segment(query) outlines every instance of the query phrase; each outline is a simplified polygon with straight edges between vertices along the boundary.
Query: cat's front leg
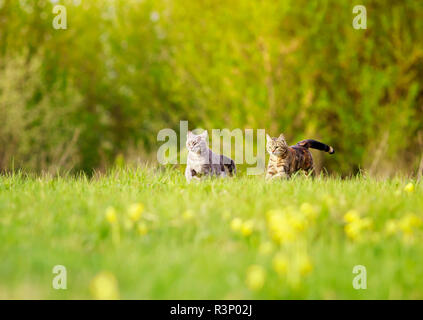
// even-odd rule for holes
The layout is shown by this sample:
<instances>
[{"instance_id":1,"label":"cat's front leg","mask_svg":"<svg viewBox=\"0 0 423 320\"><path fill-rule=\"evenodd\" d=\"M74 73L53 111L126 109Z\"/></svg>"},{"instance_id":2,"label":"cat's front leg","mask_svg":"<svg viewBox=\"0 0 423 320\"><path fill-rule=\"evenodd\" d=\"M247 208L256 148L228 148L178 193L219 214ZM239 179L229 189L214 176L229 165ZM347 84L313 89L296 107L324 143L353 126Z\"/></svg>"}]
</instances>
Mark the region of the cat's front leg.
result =
<instances>
[{"instance_id":1,"label":"cat's front leg","mask_svg":"<svg viewBox=\"0 0 423 320\"><path fill-rule=\"evenodd\" d=\"M283 172L279 172L273 175L271 175L267 174L266 177L267 180L282 179L288 179L289 177L289 176L286 172L282 171Z\"/></svg>"},{"instance_id":2,"label":"cat's front leg","mask_svg":"<svg viewBox=\"0 0 423 320\"><path fill-rule=\"evenodd\" d=\"M314 168L311 168L305 171L305 176L308 178L315 178L316 176L316 172L315 174Z\"/></svg>"},{"instance_id":3,"label":"cat's front leg","mask_svg":"<svg viewBox=\"0 0 423 320\"><path fill-rule=\"evenodd\" d=\"M195 171L194 170L191 169L189 165L187 165L185 172L185 176L188 183L190 183L194 176L193 174L193 170L194 171L195 174Z\"/></svg>"},{"instance_id":4,"label":"cat's front leg","mask_svg":"<svg viewBox=\"0 0 423 320\"><path fill-rule=\"evenodd\" d=\"M285 173L286 172L283 172L279 173L272 178L288 179L290 177L289 174Z\"/></svg>"},{"instance_id":5,"label":"cat's front leg","mask_svg":"<svg viewBox=\"0 0 423 320\"><path fill-rule=\"evenodd\" d=\"M276 172L275 171L271 165L270 167L270 163L268 167L267 167L265 179L267 180L271 180Z\"/></svg>"},{"instance_id":6,"label":"cat's front leg","mask_svg":"<svg viewBox=\"0 0 423 320\"><path fill-rule=\"evenodd\" d=\"M265 179L267 180L271 180L273 176L274 175L272 175L268 173L266 173L266 175Z\"/></svg>"},{"instance_id":7,"label":"cat's front leg","mask_svg":"<svg viewBox=\"0 0 423 320\"><path fill-rule=\"evenodd\" d=\"M280 169L272 167L268 167L265 179L268 180L270 180L282 178L289 178L289 176L285 171L284 169Z\"/></svg>"}]
</instances>

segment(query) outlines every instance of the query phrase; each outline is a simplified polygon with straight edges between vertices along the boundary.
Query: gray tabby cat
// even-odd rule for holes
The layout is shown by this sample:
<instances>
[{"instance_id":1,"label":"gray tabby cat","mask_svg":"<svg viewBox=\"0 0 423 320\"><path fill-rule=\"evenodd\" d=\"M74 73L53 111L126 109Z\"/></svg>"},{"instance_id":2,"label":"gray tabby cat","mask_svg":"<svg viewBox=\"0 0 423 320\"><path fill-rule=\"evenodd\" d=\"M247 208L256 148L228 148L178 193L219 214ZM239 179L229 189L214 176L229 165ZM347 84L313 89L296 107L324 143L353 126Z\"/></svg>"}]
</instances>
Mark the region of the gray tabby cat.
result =
<instances>
[{"instance_id":1,"label":"gray tabby cat","mask_svg":"<svg viewBox=\"0 0 423 320\"><path fill-rule=\"evenodd\" d=\"M236 173L236 167L234 161L226 156L213 153L208 147L207 140L207 131L204 131L201 135L196 135L189 131L188 130L186 146L188 150L187 165L185 175L188 183L193 179L199 180L203 177L210 176L226 177L227 175L231 176Z\"/></svg>"}]
</instances>

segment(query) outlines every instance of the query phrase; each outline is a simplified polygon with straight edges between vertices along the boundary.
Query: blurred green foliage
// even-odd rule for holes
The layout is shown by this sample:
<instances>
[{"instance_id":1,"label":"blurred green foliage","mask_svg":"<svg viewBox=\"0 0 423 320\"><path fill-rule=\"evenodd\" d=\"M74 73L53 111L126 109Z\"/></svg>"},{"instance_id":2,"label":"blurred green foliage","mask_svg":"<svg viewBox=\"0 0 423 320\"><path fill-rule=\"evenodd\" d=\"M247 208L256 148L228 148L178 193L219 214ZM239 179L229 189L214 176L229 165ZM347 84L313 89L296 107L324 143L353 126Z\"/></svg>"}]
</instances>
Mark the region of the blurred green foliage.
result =
<instances>
[{"instance_id":1,"label":"blurred green foliage","mask_svg":"<svg viewBox=\"0 0 423 320\"><path fill-rule=\"evenodd\" d=\"M190 128L265 128L273 136L283 131L291 143L306 138L319 139L334 146L337 151L336 157L317 156L317 162L334 172L348 174L364 168L373 173L393 173L401 170L416 174L423 148L423 2L411 0L400 1L280 0L255 1L251 0L66 0L0 0L0 169L23 167L36 170L83 169L104 168L122 153L128 159L131 154L153 154L158 147L157 132L164 128L178 129L179 120L190 120ZM66 5L68 30L55 30L52 26L54 4ZM367 30L355 30L352 26L354 4L364 4L367 9Z\"/></svg>"}]
</instances>

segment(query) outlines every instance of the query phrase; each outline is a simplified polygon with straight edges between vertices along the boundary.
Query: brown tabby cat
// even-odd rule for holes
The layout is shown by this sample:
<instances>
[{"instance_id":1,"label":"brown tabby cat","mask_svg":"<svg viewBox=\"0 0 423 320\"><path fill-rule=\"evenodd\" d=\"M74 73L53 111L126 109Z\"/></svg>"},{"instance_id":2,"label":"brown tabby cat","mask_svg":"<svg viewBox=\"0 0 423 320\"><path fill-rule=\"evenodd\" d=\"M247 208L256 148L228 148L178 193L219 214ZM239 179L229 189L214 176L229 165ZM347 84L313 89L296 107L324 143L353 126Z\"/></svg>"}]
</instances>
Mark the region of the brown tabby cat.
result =
<instances>
[{"instance_id":1,"label":"brown tabby cat","mask_svg":"<svg viewBox=\"0 0 423 320\"><path fill-rule=\"evenodd\" d=\"M270 156L266 175L266 179L281 178L289 178L294 173L300 170L303 170L309 172L313 170L313 160L309 148L312 148L320 150L333 154L334 150L332 147L318 141L310 139L301 141L293 146L288 146L283 134L276 138L270 137L267 133L267 143L266 148Z\"/></svg>"}]
</instances>

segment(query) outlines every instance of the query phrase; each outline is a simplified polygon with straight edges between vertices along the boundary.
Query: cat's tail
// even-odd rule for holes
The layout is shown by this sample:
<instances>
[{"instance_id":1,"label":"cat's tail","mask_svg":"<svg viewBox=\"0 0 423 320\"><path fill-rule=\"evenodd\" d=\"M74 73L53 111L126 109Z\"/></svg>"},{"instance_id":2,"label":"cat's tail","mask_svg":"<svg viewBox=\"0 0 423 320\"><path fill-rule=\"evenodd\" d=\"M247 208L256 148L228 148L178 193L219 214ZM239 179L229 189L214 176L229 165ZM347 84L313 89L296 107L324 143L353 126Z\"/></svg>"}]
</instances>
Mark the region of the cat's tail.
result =
<instances>
[{"instance_id":1,"label":"cat's tail","mask_svg":"<svg viewBox=\"0 0 423 320\"><path fill-rule=\"evenodd\" d=\"M335 152L334 148L328 145L318 141L310 139L306 139L308 140L304 140L297 143L297 145L307 148L311 148L327 152L330 154L336 153Z\"/></svg>"}]
</instances>

